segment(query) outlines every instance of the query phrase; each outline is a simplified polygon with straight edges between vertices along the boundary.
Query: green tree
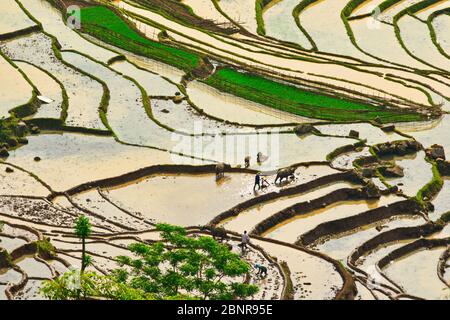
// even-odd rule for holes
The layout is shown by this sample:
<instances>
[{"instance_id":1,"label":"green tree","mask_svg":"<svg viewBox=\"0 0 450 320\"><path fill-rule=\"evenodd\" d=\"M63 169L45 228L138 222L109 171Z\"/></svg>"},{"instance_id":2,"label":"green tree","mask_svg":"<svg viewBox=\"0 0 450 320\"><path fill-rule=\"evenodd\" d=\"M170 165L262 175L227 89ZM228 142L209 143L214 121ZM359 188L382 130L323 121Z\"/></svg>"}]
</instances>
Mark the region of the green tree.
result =
<instances>
[{"instance_id":1,"label":"green tree","mask_svg":"<svg viewBox=\"0 0 450 320\"><path fill-rule=\"evenodd\" d=\"M232 252L225 246L219 243L212 238L204 236L196 237L188 236L184 228L163 224L156 226L161 233L162 241L156 242L150 245L140 243L136 243L129 246L132 256L118 256L117 260L120 267L112 271L110 275L102 276L92 272L80 273L78 286L72 286L74 274L69 272L54 280L46 282L41 290L46 297L52 299L78 299L80 295L124 300L153 299L236 299L245 298L253 295L259 290L256 286L243 283L243 278L250 270L250 265L241 259L239 255Z\"/></svg>"},{"instance_id":2,"label":"green tree","mask_svg":"<svg viewBox=\"0 0 450 320\"><path fill-rule=\"evenodd\" d=\"M228 247L219 243L212 238L207 236L193 237L187 236L184 228L163 224L156 226L161 233L163 241L150 245L138 243L130 245L129 248L136 258L125 256L118 257L119 265L131 268L131 272L124 268L116 270L115 274L119 282L126 283L131 287L153 294L161 299L185 293L195 298L202 299L227 299L244 298L257 293L258 287L242 283L242 279L250 270L249 264L242 260L239 255L230 251Z\"/></svg>"},{"instance_id":3,"label":"green tree","mask_svg":"<svg viewBox=\"0 0 450 320\"><path fill-rule=\"evenodd\" d=\"M89 265L91 260L90 256L86 255L86 238L90 236L91 232L91 225L89 220L90 219L83 215L77 219L75 227L75 232L76 236L82 240L82 257L81 270L81 274L83 274L86 267Z\"/></svg>"}]
</instances>

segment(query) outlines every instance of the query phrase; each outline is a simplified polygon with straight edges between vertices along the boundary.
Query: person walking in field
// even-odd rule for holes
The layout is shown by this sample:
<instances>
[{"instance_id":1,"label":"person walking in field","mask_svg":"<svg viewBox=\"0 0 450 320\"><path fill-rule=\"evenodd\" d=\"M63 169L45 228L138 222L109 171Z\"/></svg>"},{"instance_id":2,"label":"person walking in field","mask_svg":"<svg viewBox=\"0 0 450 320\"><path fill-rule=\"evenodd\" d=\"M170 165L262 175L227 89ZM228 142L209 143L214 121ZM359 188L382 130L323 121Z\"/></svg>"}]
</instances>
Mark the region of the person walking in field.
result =
<instances>
[{"instance_id":1,"label":"person walking in field","mask_svg":"<svg viewBox=\"0 0 450 320\"><path fill-rule=\"evenodd\" d=\"M247 251L247 246L250 240L249 235L248 236L247 231L244 231L243 235L242 233L241 242L241 248L243 253L246 249Z\"/></svg>"},{"instance_id":2,"label":"person walking in field","mask_svg":"<svg viewBox=\"0 0 450 320\"><path fill-rule=\"evenodd\" d=\"M263 277L266 277L268 271L266 267L259 264L255 264L255 269L256 267L257 271L256 275Z\"/></svg>"}]
</instances>

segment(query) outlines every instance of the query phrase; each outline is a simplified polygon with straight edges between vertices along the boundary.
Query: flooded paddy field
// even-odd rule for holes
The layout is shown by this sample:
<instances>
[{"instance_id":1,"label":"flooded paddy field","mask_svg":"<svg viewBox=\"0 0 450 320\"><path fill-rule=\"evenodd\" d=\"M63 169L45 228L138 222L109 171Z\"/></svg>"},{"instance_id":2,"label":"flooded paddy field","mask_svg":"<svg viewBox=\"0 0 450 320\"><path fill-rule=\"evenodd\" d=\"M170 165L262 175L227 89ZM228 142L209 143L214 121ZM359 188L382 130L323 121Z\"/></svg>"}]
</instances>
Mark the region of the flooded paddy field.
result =
<instances>
[{"instance_id":1,"label":"flooded paddy field","mask_svg":"<svg viewBox=\"0 0 450 320\"><path fill-rule=\"evenodd\" d=\"M4 58L0 56L0 73L4 75L8 75L8 82L3 84L0 93L0 104L1 102L0 115L2 117L8 117L11 110L16 107L28 103L32 98L32 93L33 89L30 84L16 68L8 61Z\"/></svg>"},{"instance_id":2,"label":"flooded paddy field","mask_svg":"<svg viewBox=\"0 0 450 320\"><path fill-rule=\"evenodd\" d=\"M21 9L17 3L13 0L5 0L2 4L2 13L3 17L0 22L0 35L8 34L22 30L36 25Z\"/></svg>"},{"instance_id":3,"label":"flooded paddy field","mask_svg":"<svg viewBox=\"0 0 450 320\"><path fill-rule=\"evenodd\" d=\"M84 243L91 262L85 270L109 277L119 266L117 256L132 256L133 245L166 243L160 224L181 226L190 242L226 233L222 243L250 267L244 275L223 277L223 281L255 285L259 291L246 299L266 300L397 299L449 299L450 177L450 117L450 48L448 0L429 5L413 0L391 2L377 1L322 0L316 1L176 0L153 1L5 0L0 3L0 291L0 300L49 298L40 290L48 281L82 267L83 243L73 230L83 216L90 220L91 232ZM241 248L241 236L246 230L251 240L247 249ZM256 275L256 265L267 267L267 276ZM74 4L75 12L67 13L67 6Z\"/></svg>"},{"instance_id":4,"label":"flooded paddy field","mask_svg":"<svg viewBox=\"0 0 450 320\"><path fill-rule=\"evenodd\" d=\"M49 103L45 103L41 105L38 111L34 116L36 118L48 118L57 119L61 118L62 111L63 105L63 92L61 86L53 78L43 71L35 66L31 64L24 62L15 62L19 67L20 69L24 71L33 83L38 89L42 96L51 100Z\"/></svg>"},{"instance_id":5,"label":"flooded paddy field","mask_svg":"<svg viewBox=\"0 0 450 320\"><path fill-rule=\"evenodd\" d=\"M319 210L293 218L265 232L266 237L290 243L294 243L301 235L313 229L319 225L325 222L339 218L343 218L355 215L364 211L388 204L398 200L397 197L390 197L382 198L378 201L354 201L349 203L343 202L339 202Z\"/></svg>"},{"instance_id":6,"label":"flooded paddy field","mask_svg":"<svg viewBox=\"0 0 450 320\"><path fill-rule=\"evenodd\" d=\"M66 124L70 125L95 129L105 129L99 116L99 109L103 94L103 89L100 83L72 68L56 57L52 45L52 39L44 34L37 33L29 36L16 39L2 44L2 49L11 59L24 61L34 65L50 73L60 81L67 92L69 103L67 114Z\"/></svg>"}]
</instances>

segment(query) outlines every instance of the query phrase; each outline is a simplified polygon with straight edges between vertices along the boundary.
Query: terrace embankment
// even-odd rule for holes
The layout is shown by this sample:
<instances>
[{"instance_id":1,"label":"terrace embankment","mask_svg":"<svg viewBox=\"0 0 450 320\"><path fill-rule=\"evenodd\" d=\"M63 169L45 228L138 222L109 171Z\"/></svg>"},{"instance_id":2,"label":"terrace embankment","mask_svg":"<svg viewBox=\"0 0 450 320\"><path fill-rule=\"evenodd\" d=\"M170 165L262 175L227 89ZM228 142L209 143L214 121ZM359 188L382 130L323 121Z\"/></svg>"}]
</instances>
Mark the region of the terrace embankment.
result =
<instances>
[{"instance_id":1,"label":"terrace embankment","mask_svg":"<svg viewBox=\"0 0 450 320\"><path fill-rule=\"evenodd\" d=\"M277 192L270 192L243 202L232 208L218 215L213 220L209 221L209 225L216 225L229 218L237 216L243 211L259 204L271 201L283 197L299 194L318 188L337 182L343 181L352 182L358 184L362 182L359 177L352 171L346 171L321 177L303 184L294 187L283 189Z\"/></svg>"},{"instance_id":2,"label":"terrace embankment","mask_svg":"<svg viewBox=\"0 0 450 320\"><path fill-rule=\"evenodd\" d=\"M115 187L134 181L142 179L142 178L156 174L196 174L215 173L216 167L215 165L192 166L190 165L156 165L154 166L146 167L119 176L93 181L87 182L72 188L64 192L63 193L68 195L72 195L97 188L110 188ZM258 171L244 168L235 168L227 167L225 172L248 173L255 173ZM61 193L55 193L48 198L53 199Z\"/></svg>"},{"instance_id":3,"label":"terrace embankment","mask_svg":"<svg viewBox=\"0 0 450 320\"><path fill-rule=\"evenodd\" d=\"M367 193L361 189L345 188L334 191L325 196L310 201L299 203L283 210L282 210L257 224L250 234L262 234L272 228L288 220L297 216L304 215L337 202L352 200L358 200L367 199Z\"/></svg>"},{"instance_id":4,"label":"terrace embankment","mask_svg":"<svg viewBox=\"0 0 450 320\"><path fill-rule=\"evenodd\" d=\"M283 299L289 299L293 294L294 299L334 299L338 300L349 299L353 299L356 293L356 287L353 279L345 268L339 263L333 259L321 253L309 250L305 248L276 240L254 235L252 243L256 249L262 252L267 260L271 261L277 265L283 275L284 281ZM240 241L240 233L227 230L228 234ZM187 227L194 232L205 232L196 227ZM283 267L283 264L287 264L289 270ZM324 273L328 277L323 277Z\"/></svg>"},{"instance_id":5,"label":"terrace embankment","mask_svg":"<svg viewBox=\"0 0 450 320\"><path fill-rule=\"evenodd\" d=\"M296 244L307 246L312 244L321 238L341 234L376 222L381 220L390 218L394 216L407 215L420 215L421 206L416 201L408 199L408 200L401 201L381 207L370 210L357 215L331 221L323 223L315 228L300 236L300 237Z\"/></svg>"},{"instance_id":6,"label":"terrace embankment","mask_svg":"<svg viewBox=\"0 0 450 320\"><path fill-rule=\"evenodd\" d=\"M450 245L450 238L446 238L442 239L420 239L399 248L393 251L383 258L378 262L378 266L382 269L390 263L395 260L397 260L405 256L421 249L430 249L440 247L445 247Z\"/></svg>"}]
</instances>

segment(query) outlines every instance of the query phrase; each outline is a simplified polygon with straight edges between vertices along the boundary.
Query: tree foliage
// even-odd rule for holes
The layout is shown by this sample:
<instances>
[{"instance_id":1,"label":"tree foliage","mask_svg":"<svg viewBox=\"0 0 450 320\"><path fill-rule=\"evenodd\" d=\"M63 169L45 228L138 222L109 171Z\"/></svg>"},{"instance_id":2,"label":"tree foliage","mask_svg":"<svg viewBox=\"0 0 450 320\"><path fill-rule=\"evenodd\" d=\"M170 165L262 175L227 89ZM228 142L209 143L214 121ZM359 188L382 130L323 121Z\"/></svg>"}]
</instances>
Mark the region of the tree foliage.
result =
<instances>
[{"instance_id":1,"label":"tree foliage","mask_svg":"<svg viewBox=\"0 0 450 320\"><path fill-rule=\"evenodd\" d=\"M129 246L132 255L116 257L120 267L114 270L107 276L100 276L92 272L80 273L79 290L71 289L68 280L74 275L69 273L57 279L46 283L42 290L43 294L50 299L64 299L77 298L80 291L82 296L93 296L114 299L237 299L251 296L259 290L256 286L245 284L243 280L245 276L250 270L250 265L241 259L239 255L232 252L226 246L219 243L210 237L204 236L196 237L188 236L184 228L165 224L161 224L156 227L161 233L162 240L149 245L141 243L136 243Z\"/></svg>"},{"instance_id":2,"label":"tree foliage","mask_svg":"<svg viewBox=\"0 0 450 320\"><path fill-rule=\"evenodd\" d=\"M131 272L124 268L117 270L119 279L134 288L141 288L163 299L168 296L175 296L183 292L200 299L229 299L246 297L255 294L258 288L242 283L243 278L250 270L250 266L236 254L210 237L202 236L197 238L187 236L185 229L165 224L161 224L156 227L161 231L161 236L164 241L149 245L138 243L130 245L129 249L134 253L135 258L124 256L118 257L119 265L131 268Z\"/></svg>"}]
</instances>

